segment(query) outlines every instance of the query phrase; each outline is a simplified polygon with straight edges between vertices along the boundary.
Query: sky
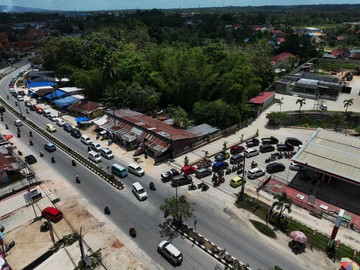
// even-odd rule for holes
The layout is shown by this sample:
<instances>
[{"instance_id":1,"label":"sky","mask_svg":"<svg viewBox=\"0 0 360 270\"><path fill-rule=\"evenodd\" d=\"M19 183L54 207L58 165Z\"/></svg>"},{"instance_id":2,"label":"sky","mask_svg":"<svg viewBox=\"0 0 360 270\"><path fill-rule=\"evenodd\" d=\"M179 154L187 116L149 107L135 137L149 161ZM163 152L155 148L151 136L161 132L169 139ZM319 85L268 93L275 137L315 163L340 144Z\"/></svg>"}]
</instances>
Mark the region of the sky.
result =
<instances>
[{"instance_id":1,"label":"sky","mask_svg":"<svg viewBox=\"0 0 360 270\"><path fill-rule=\"evenodd\" d=\"M155 8L159 9L178 8L220 7L229 6L256 6L279 5L299 5L334 4L360 4L359 0L302 0L301 2L297 0L284 0L280 1L270 0L0 0L0 5L5 5L9 6L9 11L11 11L11 7L15 6L33 8L39 8L49 10L78 11L114 10L129 9L151 9Z\"/></svg>"}]
</instances>

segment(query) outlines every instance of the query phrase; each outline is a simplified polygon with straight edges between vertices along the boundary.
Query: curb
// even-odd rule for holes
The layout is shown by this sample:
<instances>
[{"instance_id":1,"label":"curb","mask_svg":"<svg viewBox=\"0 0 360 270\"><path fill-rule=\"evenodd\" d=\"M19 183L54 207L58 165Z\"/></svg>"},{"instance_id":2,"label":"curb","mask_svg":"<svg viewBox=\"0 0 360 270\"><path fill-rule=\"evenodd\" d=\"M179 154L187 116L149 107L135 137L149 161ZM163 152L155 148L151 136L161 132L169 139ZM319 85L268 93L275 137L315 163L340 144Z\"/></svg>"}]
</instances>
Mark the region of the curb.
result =
<instances>
[{"instance_id":1,"label":"curb","mask_svg":"<svg viewBox=\"0 0 360 270\"><path fill-rule=\"evenodd\" d=\"M182 231L172 224L170 224L171 228L172 228L177 231L180 232L181 235L185 237L196 245L203 250L227 267L230 269L235 269L235 267L227 262L225 259L221 258L220 257L219 255L214 253L213 251L208 249L203 245L198 242L187 234ZM234 261L238 262L241 267L245 265L245 264L238 260L233 256L231 256L228 252L224 251L227 249L223 249L219 247L215 244L200 234L193 231L192 228L188 227L187 225L183 224L185 226L190 230L191 230L200 237L204 239L205 241L210 243L213 247L216 247L219 251L223 251L223 255L222 257L230 256L230 258ZM247 266L246 270L251 270L251 268Z\"/></svg>"}]
</instances>

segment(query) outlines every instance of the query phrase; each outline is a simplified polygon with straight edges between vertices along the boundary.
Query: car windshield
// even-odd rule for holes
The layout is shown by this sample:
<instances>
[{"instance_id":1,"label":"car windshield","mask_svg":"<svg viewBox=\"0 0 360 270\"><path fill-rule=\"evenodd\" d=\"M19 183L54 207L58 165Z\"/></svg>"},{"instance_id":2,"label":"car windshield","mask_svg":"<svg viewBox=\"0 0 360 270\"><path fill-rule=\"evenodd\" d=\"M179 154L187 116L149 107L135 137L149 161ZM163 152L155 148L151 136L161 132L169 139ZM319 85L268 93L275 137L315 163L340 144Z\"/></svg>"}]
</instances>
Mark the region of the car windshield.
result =
<instances>
[{"instance_id":1,"label":"car windshield","mask_svg":"<svg viewBox=\"0 0 360 270\"><path fill-rule=\"evenodd\" d=\"M145 190L143 189L139 189L138 192L140 194L145 193Z\"/></svg>"},{"instance_id":2,"label":"car windshield","mask_svg":"<svg viewBox=\"0 0 360 270\"><path fill-rule=\"evenodd\" d=\"M137 171L141 171L142 170L141 167L137 167L135 168Z\"/></svg>"}]
</instances>

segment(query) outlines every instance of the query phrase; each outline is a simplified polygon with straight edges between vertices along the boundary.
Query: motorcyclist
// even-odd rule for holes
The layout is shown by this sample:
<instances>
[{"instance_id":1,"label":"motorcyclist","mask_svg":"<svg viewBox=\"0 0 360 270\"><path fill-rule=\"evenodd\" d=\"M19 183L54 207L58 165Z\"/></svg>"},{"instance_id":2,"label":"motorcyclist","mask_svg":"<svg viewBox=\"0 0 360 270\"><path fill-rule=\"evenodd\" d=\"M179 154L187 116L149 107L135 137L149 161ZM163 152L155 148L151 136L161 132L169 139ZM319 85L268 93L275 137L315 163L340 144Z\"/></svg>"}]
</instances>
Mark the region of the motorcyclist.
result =
<instances>
[{"instance_id":1,"label":"motorcyclist","mask_svg":"<svg viewBox=\"0 0 360 270\"><path fill-rule=\"evenodd\" d=\"M80 179L78 174L76 177L76 183L80 183Z\"/></svg>"},{"instance_id":2,"label":"motorcyclist","mask_svg":"<svg viewBox=\"0 0 360 270\"><path fill-rule=\"evenodd\" d=\"M32 147L33 143L31 139L30 138L29 143Z\"/></svg>"},{"instance_id":3,"label":"motorcyclist","mask_svg":"<svg viewBox=\"0 0 360 270\"><path fill-rule=\"evenodd\" d=\"M6 124L5 123L5 128L8 129L8 125Z\"/></svg>"},{"instance_id":4,"label":"motorcyclist","mask_svg":"<svg viewBox=\"0 0 360 270\"><path fill-rule=\"evenodd\" d=\"M29 131L29 136L32 137L33 137L32 131Z\"/></svg>"},{"instance_id":5,"label":"motorcyclist","mask_svg":"<svg viewBox=\"0 0 360 270\"><path fill-rule=\"evenodd\" d=\"M104 210L105 214L108 214L109 216L110 212L109 207L107 206L105 206Z\"/></svg>"},{"instance_id":6,"label":"motorcyclist","mask_svg":"<svg viewBox=\"0 0 360 270\"><path fill-rule=\"evenodd\" d=\"M45 156L44 155L42 151L41 150L39 151L40 157L41 157Z\"/></svg>"},{"instance_id":7,"label":"motorcyclist","mask_svg":"<svg viewBox=\"0 0 360 270\"><path fill-rule=\"evenodd\" d=\"M155 186L153 182L150 182L149 184L149 188L152 190L156 189L155 188Z\"/></svg>"},{"instance_id":8,"label":"motorcyclist","mask_svg":"<svg viewBox=\"0 0 360 270\"><path fill-rule=\"evenodd\" d=\"M72 160L72 166L76 166L76 164L75 160Z\"/></svg>"},{"instance_id":9,"label":"motorcyclist","mask_svg":"<svg viewBox=\"0 0 360 270\"><path fill-rule=\"evenodd\" d=\"M51 162L54 163L55 163L55 158L53 157L51 157Z\"/></svg>"}]
</instances>

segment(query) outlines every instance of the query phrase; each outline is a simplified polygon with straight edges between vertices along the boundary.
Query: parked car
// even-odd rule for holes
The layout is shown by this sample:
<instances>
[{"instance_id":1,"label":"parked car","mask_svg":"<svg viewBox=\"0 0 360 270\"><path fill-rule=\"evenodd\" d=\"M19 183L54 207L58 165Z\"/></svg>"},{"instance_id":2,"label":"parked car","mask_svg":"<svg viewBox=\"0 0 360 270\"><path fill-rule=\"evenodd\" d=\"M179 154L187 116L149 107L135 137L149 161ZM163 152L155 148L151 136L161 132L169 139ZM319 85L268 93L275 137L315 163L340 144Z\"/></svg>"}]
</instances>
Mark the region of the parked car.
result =
<instances>
[{"instance_id":1,"label":"parked car","mask_svg":"<svg viewBox=\"0 0 360 270\"><path fill-rule=\"evenodd\" d=\"M30 107L32 105L31 101L27 100L24 102L24 104L26 107Z\"/></svg>"},{"instance_id":2,"label":"parked car","mask_svg":"<svg viewBox=\"0 0 360 270\"><path fill-rule=\"evenodd\" d=\"M294 150L294 146L290 145L292 144L288 144L284 143L286 144L277 144L277 151L282 152L289 152Z\"/></svg>"},{"instance_id":3,"label":"parked car","mask_svg":"<svg viewBox=\"0 0 360 270\"><path fill-rule=\"evenodd\" d=\"M287 137L285 141L285 144L289 144L293 146L298 146L303 145L303 142L300 140L296 138L292 137Z\"/></svg>"},{"instance_id":4,"label":"parked car","mask_svg":"<svg viewBox=\"0 0 360 270\"><path fill-rule=\"evenodd\" d=\"M278 144L279 142L279 140L273 136L265 138L263 138L261 140L263 145L264 144Z\"/></svg>"},{"instance_id":5,"label":"parked car","mask_svg":"<svg viewBox=\"0 0 360 270\"><path fill-rule=\"evenodd\" d=\"M259 147L259 151L260 153L264 153L271 152L275 150L275 147L273 145L269 144L264 144Z\"/></svg>"},{"instance_id":6,"label":"parked car","mask_svg":"<svg viewBox=\"0 0 360 270\"><path fill-rule=\"evenodd\" d=\"M29 156L25 156L25 162L30 165L36 163L37 161L37 159L32 155L27 155Z\"/></svg>"},{"instance_id":7,"label":"parked car","mask_svg":"<svg viewBox=\"0 0 360 270\"><path fill-rule=\"evenodd\" d=\"M238 164L244 161L245 158L243 154L238 154L231 156L230 160L230 164Z\"/></svg>"},{"instance_id":8,"label":"parked car","mask_svg":"<svg viewBox=\"0 0 360 270\"><path fill-rule=\"evenodd\" d=\"M257 146L260 144L260 141L255 137L250 140L246 142L246 144L247 148L249 148Z\"/></svg>"},{"instance_id":9,"label":"parked car","mask_svg":"<svg viewBox=\"0 0 360 270\"><path fill-rule=\"evenodd\" d=\"M24 97L21 95L17 95L17 97L16 97L18 101L24 101Z\"/></svg>"},{"instance_id":10,"label":"parked car","mask_svg":"<svg viewBox=\"0 0 360 270\"><path fill-rule=\"evenodd\" d=\"M68 132L71 132L72 128L73 129L71 125L69 123L65 123L63 126L63 129Z\"/></svg>"},{"instance_id":11,"label":"parked car","mask_svg":"<svg viewBox=\"0 0 360 270\"><path fill-rule=\"evenodd\" d=\"M251 169L248 171L247 178L250 179L255 179L264 175L265 175L265 170L262 169L258 167Z\"/></svg>"},{"instance_id":12,"label":"parked car","mask_svg":"<svg viewBox=\"0 0 360 270\"><path fill-rule=\"evenodd\" d=\"M92 142L91 138L90 137L86 135L82 135L80 139L81 142L86 145L90 145Z\"/></svg>"},{"instance_id":13,"label":"parked car","mask_svg":"<svg viewBox=\"0 0 360 270\"><path fill-rule=\"evenodd\" d=\"M326 104L322 104L319 106L320 110L325 111L329 110L328 109L327 105Z\"/></svg>"},{"instance_id":14,"label":"parked car","mask_svg":"<svg viewBox=\"0 0 360 270\"><path fill-rule=\"evenodd\" d=\"M195 172L195 174L196 178L200 179L207 176L212 175L212 170L208 168L198 168Z\"/></svg>"},{"instance_id":15,"label":"parked car","mask_svg":"<svg viewBox=\"0 0 360 270\"><path fill-rule=\"evenodd\" d=\"M56 147L53 143L49 142L44 145L44 149L48 151L49 152L51 152L56 151Z\"/></svg>"},{"instance_id":16,"label":"parked car","mask_svg":"<svg viewBox=\"0 0 360 270\"><path fill-rule=\"evenodd\" d=\"M101 161L101 157L99 153L94 151L90 151L88 152L89 158L89 159L96 163L102 162Z\"/></svg>"},{"instance_id":17,"label":"parked car","mask_svg":"<svg viewBox=\"0 0 360 270\"><path fill-rule=\"evenodd\" d=\"M297 164L292 161L289 167L290 170L297 171L301 170L301 166Z\"/></svg>"},{"instance_id":18,"label":"parked car","mask_svg":"<svg viewBox=\"0 0 360 270\"><path fill-rule=\"evenodd\" d=\"M244 181L245 184L246 182L246 180L244 180L243 179L241 176L235 176L235 177L231 179L230 183L230 187L231 186L235 188L240 186L244 183L242 182Z\"/></svg>"},{"instance_id":19,"label":"parked car","mask_svg":"<svg viewBox=\"0 0 360 270\"><path fill-rule=\"evenodd\" d=\"M190 184L193 182L192 177L190 175L186 175L182 174L180 175L174 176L171 181L171 185L174 187L179 186Z\"/></svg>"},{"instance_id":20,"label":"parked car","mask_svg":"<svg viewBox=\"0 0 360 270\"><path fill-rule=\"evenodd\" d=\"M65 121L59 118L57 118L56 121L55 121L58 126L63 127L65 123Z\"/></svg>"},{"instance_id":21,"label":"parked car","mask_svg":"<svg viewBox=\"0 0 360 270\"><path fill-rule=\"evenodd\" d=\"M55 129L54 125L50 124L46 124L46 130L50 132L51 132L51 133L56 131L56 127Z\"/></svg>"},{"instance_id":22,"label":"parked car","mask_svg":"<svg viewBox=\"0 0 360 270\"><path fill-rule=\"evenodd\" d=\"M245 150L244 155L247 159L248 158L255 156L259 154L259 151L257 149L249 148Z\"/></svg>"},{"instance_id":23,"label":"parked car","mask_svg":"<svg viewBox=\"0 0 360 270\"><path fill-rule=\"evenodd\" d=\"M220 153L214 156L216 157L214 158L216 162L223 161L229 158L230 157L230 153L226 152L224 152L226 153L222 152Z\"/></svg>"},{"instance_id":24,"label":"parked car","mask_svg":"<svg viewBox=\"0 0 360 270\"><path fill-rule=\"evenodd\" d=\"M180 171L174 168L170 168L172 169L166 171L161 174L161 178L163 182L169 181L175 176L180 175Z\"/></svg>"},{"instance_id":25,"label":"parked car","mask_svg":"<svg viewBox=\"0 0 360 270\"><path fill-rule=\"evenodd\" d=\"M196 165L197 165L197 168L206 168L211 167L212 163L212 161L211 160L207 158L203 158L203 159L199 161Z\"/></svg>"},{"instance_id":26,"label":"parked car","mask_svg":"<svg viewBox=\"0 0 360 270\"><path fill-rule=\"evenodd\" d=\"M236 146L232 146L230 149L230 153L233 155L235 155L240 153L246 150L245 149L244 147L239 145L234 145Z\"/></svg>"},{"instance_id":27,"label":"parked car","mask_svg":"<svg viewBox=\"0 0 360 270\"><path fill-rule=\"evenodd\" d=\"M81 137L81 133L78 129L72 128L70 132L71 136L72 136L76 138L80 138Z\"/></svg>"},{"instance_id":28,"label":"parked car","mask_svg":"<svg viewBox=\"0 0 360 270\"><path fill-rule=\"evenodd\" d=\"M191 174L195 172L197 168L195 166L191 166L187 165L188 166L183 166L181 170L185 175Z\"/></svg>"},{"instance_id":29,"label":"parked car","mask_svg":"<svg viewBox=\"0 0 360 270\"><path fill-rule=\"evenodd\" d=\"M50 114L48 117L50 121L55 122L56 122L57 118L54 114Z\"/></svg>"},{"instance_id":30,"label":"parked car","mask_svg":"<svg viewBox=\"0 0 360 270\"><path fill-rule=\"evenodd\" d=\"M50 221L55 223L59 221L63 218L63 215L61 211L53 207L47 207L41 211L42 217L46 219L50 220Z\"/></svg>"},{"instance_id":31,"label":"parked car","mask_svg":"<svg viewBox=\"0 0 360 270\"><path fill-rule=\"evenodd\" d=\"M92 142L91 145L90 144L92 150L97 151L97 152L101 150L102 146L97 142Z\"/></svg>"},{"instance_id":32,"label":"parked car","mask_svg":"<svg viewBox=\"0 0 360 270\"><path fill-rule=\"evenodd\" d=\"M280 163L274 162L275 163L271 163L266 166L266 171L269 173L274 173L281 172L285 170L285 166L284 165Z\"/></svg>"},{"instance_id":33,"label":"parked car","mask_svg":"<svg viewBox=\"0 0 360 270\"><path fill-rule=\"evenodd\" d=\"M129 172L135 175L140 177L144 175L145 173L144 169L139 165L137 164L132 163L130 164L129 164L127 169L128 171Z\"/></svg>"},{"instance_id":34,"label":"parked car","mask_svg":"<svg viewBox=\"0 0 360 270\"><path fill-rule=\"evenodd\" d=\"M104 147L102 149L101 147L100 154L107 159L113 159L114 157L113 152L112 154L112 150L108 149L110 148Z\"/></svg>"},{"instance_id":35,"label":"parked car","mask_svg":"<svg viewBox=\"0 0 360 270\"><path fill-rule=\"evenodd\" d=\"M160 254L161 254L169 261L173 264L178 265L176 264L181 264L183 257L182 253L173 245L168 241L164 240L160 242L157 249Z\"/></svg>"}]
</instances>

